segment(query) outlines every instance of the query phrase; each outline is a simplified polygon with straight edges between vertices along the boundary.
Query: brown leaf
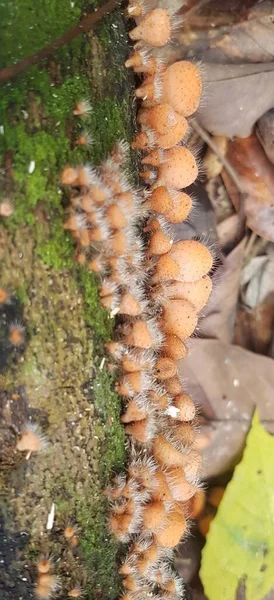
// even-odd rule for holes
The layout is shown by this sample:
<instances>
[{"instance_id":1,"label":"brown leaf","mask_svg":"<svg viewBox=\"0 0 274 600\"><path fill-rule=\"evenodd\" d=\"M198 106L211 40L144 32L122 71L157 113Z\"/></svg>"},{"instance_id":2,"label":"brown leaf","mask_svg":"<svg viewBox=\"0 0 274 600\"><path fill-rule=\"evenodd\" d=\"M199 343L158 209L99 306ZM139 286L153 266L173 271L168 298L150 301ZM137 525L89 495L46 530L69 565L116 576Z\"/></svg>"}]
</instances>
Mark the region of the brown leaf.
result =
<instances>
[{"instance_id":1,"label":"brown leaf","mask_svg":"<svg viewBox=\"0 0 274 600\"><path fill-rule=\"evenodd\" d=\"M223 65L208 63L203 65L205 88L205 99L197 114L197 119L204 128L212 134L225 136L229 138L238 137L246 138L250 135L256 121L270 109L274 107L274 63L261 64Z\"/></svg>"},{"instance_id":2,"label":"brown leaf","mask_svg":"<svg viewBox=\"0 0 274 600\"><path fill-rule=\"evenodd\" d=\"M251 310L242 305L239 309L238 307L235 329L235 335L234 342L237 344L254 352L265 355L272 355L272 350L271 345L273 336L274 316L274 294L272 293L262 302L257 305Z\"/></svg>"},{"instance_id":3,"label":"brown leaf","mask_svg":"<svg viewBox=\"0 0 274 600\"><path fill-rule=\"evenodd\" d=\"M234 213L234 208L227 191L223 181L220 176L210 180L206 183L205 188L211 203L214 210L216 220L217 224L230 216Z\"/></svg>"},{"instance_id":4,"label":"brown leaf","mask_svg":"<svg viewBox=\"0 0 274 600\"><path fill-rule=\"evenodd\" d=\"M229 342L233 341L236 312L236 308L238 299L241 271L245 245L245 239L243 239L224 260L223 264L218 270L213 280L213 292L209 301L199 328L199 333L204 337L217 338L225 342Z\"/></svg>"},{"instance_id":5,"label":"brown leaf","mask_svg":"<svg viewBox=\"0 0 274 600\"><path fill-rule=\"evenodd\" d=\"M200 536L189 536L187 540L180 544L176 553L175 560L175 566L177 571L184 581L184 582L189 583L197 573L199 569L200 563L200 559L202 544L202 540Z\"/></svg>"},{"instance_id":6,"label":"brown leaf","mask_svg":"<svg viewBox=\"0 0 274 600\"><path fill-rule=\"evenodd\" d=\"M204 10L196 12L189 21L189 15L185 16L184 25L178 35L180 45L184 58L191 45L189 56L211 63L234 63L271 61L273 57L273 17L274 11L273 2L261 1L249 2L249 6L244 0L228 0L228 2L217 0L210 0ZM256 5L253 10L249 8L252 4Z\"/></svg>"},{"instance_id":7,"label":"brown leaf","mask_svg":"<svg viewBox=\"0 0 274 600\"><path fill-rule=\"evenodd\" d=\"M224 248L229 245L234 245L235 241L237 237L239 225L239 216L236 214L232 214L217 225L217 231L219 242L221 247Z\"/></svg>"},{"instance_id":8,"label":"brown leaf","mask_svg":"<svg viewBox=\"0 0 274 600\"><path fill-rule=\"evenodd\" d=\"M213 149L208 147L205 157L203 159L203 166L206 172L207 179L211 179L217 177L221 172L223 168L223 163L220 159L216 154ZM227 137L221 136L213 136L212 140L214 144L222 156L225 157L227 151L228 141Z\"/></svg>"},{"instance_id":9,"label":"brown leaf","mask_svg":"<svg viewBox=\"0 0 274 600\"><path fill-rule=\"evenodd\" d=\"M257 124L257 128L256 132L267 156L270 161L274 164L274 109L271 109L259 119Z\"/></svg>"},{"instance_id":10,"label":"brown leaf","mask_svg":"<svg viewBox=\"0 0 274 600\"><path fill-rule=\"evenodd\" d=\"M273 397L274 375L274 363L272 359L255 354L237 346L224 343L218 340L198 339L192 339L189 344L190 348L189 354L180 364L180 374L186 381L186 389L202 407L203 413L210 421L210 425L214 430L215 434L210 444L203 449L204 463L203 477L207 478L215 476L230 469L235 463L244 445L245 438L255 406L258 407L260 419L272 433L274 429L274 408Z\"/></svg>"},{"instance_id":11,"label":"brown leaf","mask_svg":"<svg viewBox=\"0 0 274 600\"><path fill-rule=\"evenodd\" d=\"M272 20L268 16L263 18L249 20L232 27L230 32L225 35L215 43L215 47L222 49L226 57L239 61L246 62L267 62L273 60L274 50L274 28Z\"/></svg>"},{"instance_id":12,"label":"brown leaf","mask_svg":"<svg viewBox=\"0 0 274 600\"><path fill-rule=\"evenodd\" d=\"M227 159L234 169L237 174L242 193L245 197L241 206L246 216L247 222L247 226L253 231L262 237L270 241L274 241L274 169L272 164L268 159L263 150L255 134L245 139L238 139L230 143L228 147ZM227 173L224 178L226 183L228 178ZM232 194L231 199L234 204L234 195ZM237 201L235 207L237 211Z\"/></svg>"},{"instance_id":13,"label":"brown leaf","mask_svg":"<svg viewBox=\"0 0 274 600\"><path fill-rule=\"evenodd\" d=\"M274 257L271 255L256 256L250 260L243 270L241 284L242 288L241 297L243 304L238 310L235 340L240 345L261 354L268 354L272 340L274 320Z\"/></svg>"}]
</instances>

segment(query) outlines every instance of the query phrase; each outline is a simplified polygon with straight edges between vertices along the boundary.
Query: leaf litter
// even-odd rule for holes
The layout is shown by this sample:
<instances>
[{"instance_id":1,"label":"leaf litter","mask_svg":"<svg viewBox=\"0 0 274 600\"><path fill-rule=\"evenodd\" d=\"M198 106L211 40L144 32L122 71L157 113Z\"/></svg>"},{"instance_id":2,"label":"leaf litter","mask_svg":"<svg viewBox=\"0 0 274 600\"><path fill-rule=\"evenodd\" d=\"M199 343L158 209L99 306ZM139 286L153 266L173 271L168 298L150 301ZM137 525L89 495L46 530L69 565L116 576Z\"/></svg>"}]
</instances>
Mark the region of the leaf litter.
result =
<instances>
[{"instance_id":1,"label":"leaf litter","mask_svg":"<svg viewBox=\"0 0 274 600\"><path fill-rule=\"evenodd\" d=\"M200 554L200 546L194 551L186 546L182 552L182 563L187 573L187 580L195 587L195 599L274 600L274 585L267 557L259 554L263 562L244 561L246 532L235 535L235 523L241 528L251 514L254 520L253 539L264 538L263 522L273 518L269 499L274 490L272 456L274 447L274 404L273 399L274 377L274 73L274 8L272 2L226 0L223 4L213 0L209 2L191 2L190 17L178 37L180 44L176 51L178 58L202 59L203 76L205 84L204 101L195 118L193 139L200 145L204 172L202 183L195 187L198 210L188 223L177 227L176 237L205 236L206 229L217 250L217 259L213 272L213 293L202 315L194 338L189 342L189 356L180 363L180 372L186 391L191 394L201 408L198 423L197 445L202 452L204 463L202 476L207 488L207 505L214 486L225 491L218 508L211 512L202 512L193 530L205 546L203 553L202 580L205 590L197 577L197 558ZM255 471L247 472L246 457L253 450L253 463L264 460L264 474L271 473L259 480L263 499L256 497L260 490L248 485ZM255 409L259 416L253 418ZM241 497L248 499L241 504Z\"/></svg>"}]
</instances>

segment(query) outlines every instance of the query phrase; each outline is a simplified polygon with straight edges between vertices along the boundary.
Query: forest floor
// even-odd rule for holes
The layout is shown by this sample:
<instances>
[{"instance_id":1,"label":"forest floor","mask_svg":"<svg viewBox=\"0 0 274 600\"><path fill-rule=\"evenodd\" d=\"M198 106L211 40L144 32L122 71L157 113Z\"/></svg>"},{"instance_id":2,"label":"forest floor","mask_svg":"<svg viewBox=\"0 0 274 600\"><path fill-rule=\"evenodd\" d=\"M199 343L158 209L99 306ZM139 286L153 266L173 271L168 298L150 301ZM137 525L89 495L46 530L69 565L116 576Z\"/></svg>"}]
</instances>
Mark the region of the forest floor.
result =
<instances>
[{"instance_id":1,"label":"forest floor","mask_svg":"<svg viewBox=\"0 0 274 600\"><path fill-rule=\"evenodd\" d=\"M60 170L67 164L91 163L96 165L107 155L116 139L131 139L133 126L133 80L123 67L128 51L127 33L121 10L116 10L105 18L89 35L79 37L54 54L52 58L32 68L2 88L0 104L1 198L14 200L14 215L0 222L0 285L8 288L12 296L11 304L0 312L0 395L3 429L9 425L15 441L24 420L31 418L42 427L48 438L48 446L43 454L25 461L11 460L9 444L4 450L3 469L0 473L1 503L0 563L3 570L0 586L0 596L4 600L33 598L36 572L35 563L40 554L50 554L53 558L53 571L59 577L60 589L57 598L66 598L68 590L76 585L83 587L86 598L115 598L119 589L116 571L117 545L108 532L106 503L103 499L102 491L114 473L123 466L125 439L119 420L120 402L113 390L112 379L102 362L105 341L110 339L113 321L99 305L96 277L75 263L73 241L63 227L66 216L67 197L60 185ZM95 3L48 0L45 7L43 0L17 0L0 4L1 69L42 48L95 8ZM25 341L20 349L13 349L8 342L8 327L15 320L25 326ZM92 111L84 121L72 115L74 106L82 98L90 100ZM77 525L78 544L72 549L62 533L68 524ZM89 148L74 145L83 128L89 130L94 143ZM45 525L53 502L55 506L54 528L48 532Z\"/></svg>"}]
</instances>

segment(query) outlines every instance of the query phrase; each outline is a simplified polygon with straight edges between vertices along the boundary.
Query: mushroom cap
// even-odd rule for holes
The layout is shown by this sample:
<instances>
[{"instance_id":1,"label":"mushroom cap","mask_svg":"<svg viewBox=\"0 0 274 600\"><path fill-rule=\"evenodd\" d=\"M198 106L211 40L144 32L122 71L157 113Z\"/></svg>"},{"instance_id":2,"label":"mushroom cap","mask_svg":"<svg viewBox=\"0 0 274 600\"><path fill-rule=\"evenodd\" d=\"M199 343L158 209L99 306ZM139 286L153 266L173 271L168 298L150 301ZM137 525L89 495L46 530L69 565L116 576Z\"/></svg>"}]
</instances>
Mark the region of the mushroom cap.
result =
<instances>
[{"instance_id":1,"label":"mushroom cap","mask_svg":"<svg viewBox=\"0 0 274 600\"><path fill-rule=\"evenodd\" d=\"M156 405L158 409L162 410L166 409L169 403L169 397L165 394L160 395L155 392L151 390L148 395L149 399L152 403L152 404Z\"/></svg>"},{"instance_id":2,"label":"mushroom cap","mask_svg":"<svg viewBox=\"0 0 274 600\"><path fill-rule=\"evenodd\" d=\"M166 470L165 474L173 499L180 502L184 502L188 501L192 497L193 497L197 490L197 486L187 481L185 477L184 470L180 468L171 468Z\"/></svg>"},{"instance_id":3,"label":"mushroom cap","mask_svg":"<svg viewBox=\"0 0 274 600\"><path fill-rule=\"evenodd\" d=\"M132 395L131 390L136 393L140 393L142 389L142 375L141 371L137 371L139 372L128 373L124 376L122 378L118 384L117 389L119 393L125 396L129 396Z\"/></svg>"},{"instance_id":4,"label":"mushroom cap","mask_svg":"<svg viewBox=\"0 0 274 600\"><path fill-rule=\"evenodd\" d=\"M123 579L123 586L130 591L134 591L138 589L138 587L137 583L134 578L130 575L126 575L128 576Z\"/></svg>"},{"instance_id":5,"label":"mushroom cap","mask_svg":"<svg viewBox=\"0 0 274 600\"><path fill-rule=\"evenodd\" d=\"M169 358L165 357L163 357L158 360L155 365L155 375L157 379L163 380L168 379L175 376L177 372L177 366L175 361Z\"/></svg>"},{"instance_id":6,"label":"mushroom cap","mask_svg":"<svg viewBox=\"0 0 274 600\"><path fill-rule=\"evenodd\" d=\"M76 168L67 166L69 167L64 168L61 174L60 179L62 184L64 185L68 185L72 186L77 185L78 179L78 173Z\"/></svg>"},{"instance_id":7,"label":"mushroom cap","mask_svg":"<svg viewBox=\"0 0 274 600\"><path fill-rule=\"evenodd\" d=\"M212 290L212 282L211 278L207 275L198 280L193 282L183 282L177 281L171 282L168 288L168 295L170 298L185 299L193 305L198 312L204 307L207 302L209 297Z\"/></svg>"},{"instance_id":8,"label":"mushroom cap","mask_svg":"<svg viewBox=\"0 0 274 600\"><path fill-rule=\"evenodd\" d=\"M141 67L143 64L143 60L142 55L140 52L136 51L131 54L131 56L126 60L125 65L125 67L128 68Z\"/></svg>"},{"instance_id":9,"label":"mushroom cap","mask_svg":"<svg viewBox=\"0 0 274 600\"><path fill-rule=\"evenodd\" d=\"M156 181L156 185L165 185L173 189L179 190L189 186L194 182L198 175L198 169L195 158L188 148L181 146L176 146L165 151L164 162L159 168L158 175L158 180Z\"/></svg>"},{"instance_id":10,"label":"mushroom cap","mask_svg":"<svg viewBox=\"0 0 274 600\"><path fill-rule=\"evenodd\" d=\"M168 236L162 231L157 231L152 234L148 246L147 254L156 256L157 255L164 255L170 250L172 243Z\"/></svg>"},{"instance_id":11,"label":"mushroom cap","mask_svg":"<svg viewBox=\"0 0 274 600\"><path fill-rule=\"evenodd\" d=\"M182 511L175 507L169 514L165 525L162 530L155 535L158 544L163 547L173 548L179 543L182 536L185 532L187 528L187 523L184 515Z\"/></svg>"},{"instance_id":12,"label":"mushroom cap","mask_svg":"<svg viewBox=\"0 0 274 600\"><path fill-rule=\"evenodd\" d=\"M140 320L133 324L130 332L125 336L125 340L127 344L137 347L146 349L152 347L153 343L152 337L145 322L145 321Z\"/></svg>"},{"instance_id":13,"label":"mushroom cap","mask_svg":"<svg viewBox=\"0 0 274 600\"><path fill-rule=\"evenodd\" d=\"M121 229L127 225L127 220L121 208L116 204L112 204L107 208L106 213L107 219L109 224L112 229Z\"/></svg>"},{"instance_id":14,"label":"mushroom cap","mask_svg":"<svg viewBox=\"0 0 274 600\"><path fill-rule=\"evenodd\" d=\"M163 503L159 501L149 502L145 507L143 513L143 523L145 527L148 531L154 532L158 530L161 524L166 516L166 511L165 507Z\"/></svg>"},{"instance_id":15,"label":"mushroom cap","mask_svg":"<svg viewBox=\"0 0 274 600\"><path fill-rule=\"evenodd\" d=\"M125 412L120 419L122 423L128 423L137 421L145 419L147 415L146 411L140 408L134 399L130 399L128 403L127 408Z\"/></svg>"},{"instance_id":16,"label":"mushroom cap","mask_svg":"<svg viewBox=\"0 0 274 600\"><path fill-rule=\"evenodd\" d=\"M195 416L196 411L195 406L191 398L186 394L179 394L179 395L175 397L173 401L173 405L177 408L179 412L176 417L177 420L186 421L191 421Z\"/></svg>"},{"instance_id":17,"label":"mushroom cap","mask_svg":"<svg viewBox=\"0 0 274 600\"><path fill-rule=\"evenodd\" d=\"M153 150L146 155L141 161L142 164L148 164L154 167L156 167L160 166L163 160L163 154L161 150L157 149Z\"/></svg>"},{"instance_id":18,"label":"mushroom cap","mask_svg":"<svg viewBox=\"0 0 274 600\"><path fill-rule=\"evenodd\" d=\"M121 256L126 253L127 247L127 239L125 234L124 231L120 230L116 230L113 234L108 240L108 244L110 248L116 255Z\"/></svg>"},{"instance_id":19,"label":"mushroom cap","mask_svg":"<svg viewBox=\"0 0 274 600\"><path fill-rule=\"evenodd\" d=\"M186 455L181 452L174 447L161 433L154 438L152 449L155 460L162 466L169 467L184 467L186 460Z\"/></svg>"},{"instance_id":20,"label":"mushroom cap","mask_svg":"<svg viewBox=\"0 0 274 600\"><path fill-rule=\"evenodd\" d=\"M119 313L120 314L124 314L132 316L139 316L142 312L142 308L139 302L133 295L129 293L125 293L122 297L120 302Z\"/></svg>"},{"instance_id":21,"label":"mushroom cap","mask_svg":"<svg viewBox=\"0 0 274 600\"><path fill-rule=\"evenodd\" d=\"M167 335L165 339L163 349L165 354L169 357L176 361L185 358L188 352L186 347L184 343L178 336L172 335Z\"/></svg>"},{"instance_id":22,"label":"mushroom cap","mask_svg":"<svg viewBox=\"0 0 274 600\"><path fill-rule=\"evenodd\" d=\"M149 137L145 131L141 131L136 134L136 135L134 139L131 144L131 148L134 149L141 149L145 150L146 149L150 149L151 145L151 142Z\"/></svg>"},{"instance_id":23,"label":"mushroom cap","mask_svg":"<svg viewBox=\"0 0 274 600\"><path fill-rule=\"evenodd\" d=\"M161 135L156 135L156 141L158 146L163 149L170 149L177 145L184 137L186 133L188 128L188 124L185 118L183 122L182 120L172 127L168 133Z\"/></svg>"},{"instance_id":24,"label":"mushroom cap","mask_svg":"<svg viewBox=\"0 0 274 600\"><path fill-rule=\"evenodd\" d=\"M151 491L151 496L153 500L162 501L172 501L172 497L171 492L168 486L167 481L163 472L163 471L159 470L153 477L153 488Z\"/></svg>"},{"instance_id":25,"label":"mushroom cap","mask_svg":"<svg viewBox=\"0 0 274 600\"><path fill-rule=\"evenodd\" d=\"M156 558L157 560L158 552L158 548L156 544L154 543L153 542L149 548L148 548L144 554L145 557L151 562L155 562Z\"/></svg>"},{"instance_id":26,"label":"mushroom cap","mask_svg":"<svg viewBox=\"0 0 274 600\"><path fill-rule=\"evenodd\" d=\"M174 276L174 279L186 282L191 282L198 281L208 273L212 267L213 263L213 257L207 248L201 243L195 240L183 240L173 244L169 252L168 256L174 260L178 266L179 270L179 276Z\"/></svg>"},{"instance_id":27,"label":"mushroom cap","mask_svg":"<svg viewBox=\"0 0 274 600\"><path fill-rule=\"evenodd\" d=\"M148 12L140 22L138 26L131 30L129 34L130 39L134 41L141 40L151 45L151 46L160 47L166 45L170 37L171 31L171 24L169 15L167 9L157 8Z\"/></svg>"},{"instance_id":28,"label":"mushroom cap","mask_svg":"<svg viewBox=\"0 0 274 600\"><path fill-rule=\"evenodd\" d=\"M143 125L149 127L155 131L159 135L164 135L168 134L173 128L179 124L183 123L187 129L187 123L184 117L175 112L172 107L168 104L159 104L151 108L145 109L140 109L138 113L137 120L138 124Z\"/></svg>"},{"instance_id":29,"label":"mushroom cap","mask_svg":"<svg viewBox=\"0 0 274 600\"><path fill-rule=\"evenodd\" d=\"M39 452L42 448L43 450L43 441L41 437L31 429L26 428L22 433L22 434L16 445L17 450L22 451L35 452Z\"/></svg>"},{"instance_id":30,"label":"mushroom cap","mask_svg":"<svg viewBox=\"0 0 274 600\"><path fill-rule=\"evenodd\" d=\"M155 273L151 279L152 283L157 283L162 281L166 281L174 279L180 279L180 267L170 255L170 251L169 253L164 255L160 256L155 266Z\"/></svg>"},{"instance_id":31,"label":"mushroom cap","mask_svg":"<svg viewBox=\"0 0 274 600\"><path fill-rule=\"evenodd\" d=\"M94 185L91 185L89 188L89 193L92 198L93 199L95 204L100 205L104 204L107 199L107 195L106 192L102 186L102 188Z\"/></svg>"},{"instance_id":32,"label":"mushroom cap","mask_svg":"<svg viewBox=\"0 0 274 600\"><path fill-rule=\"evenodd\" d=\"M107 296L101 297L100 300L101 305L105 308L111 311L112 310L115 308L117 300L117 298L115 294L110 294Z\"/></svg>"},{"instance_id":33,"label":"mushroom cap","mask_svg":"<svg viewBox=\"0 0 274 600\"><path fill-rule=\"evenodd\" d=\"M175 376L175 377L170 378L165 381L165 388L167 393L173 396L174 395L175 396L181 393L182 391L182 386L178 377L179 376Z\"/></svg>"},{"instance_id":34,"label":"mushroom cap","mask_svg":"<svg viewBox=\"0 0 274 600\"><path fill-rule=\"evenodd\" d=\"M194 450L190 450L188 454L188 459L185 465L184 466L184 470L186 479L192 483L195 483L201 467L202 459L201 455L196 451Z\"/></svg>"},{"instance_id":35,"label":"mushroom cap","mask_svg":"<svg viewBox=\"0 0 274 600\"><path fill-rule=\"evenodd\" d=\"M41 558L38 563L38 564L37 568L39 573L44 573L42 574L48 573L51 567L51 563L50 559L45 558Z\"/></svg>"},{"instance_id":36,"label":"mushroom cap","mask_svg":"<svg viewBox=\"0 0 274 600\"><path fill-rule=\"evenodd\" d=\"M131 435L137 440L141 442L145 442L149 441L148 428L148 422L147 418L142 420L141 420L134 423L127 424L125 427L125 432L130 435Z\"/></svg>"},{"instance_id":37,"label":"mushroom cap","mask_svg":"<svg viewBox=\"0 0 274 600\"><path fill-rule=\"evenodd\" d=\"M147 203L152 210L161 214L165 214L173 208L173 201L171 196L166 186L159 186L153 190L147 202Z\"/></svg>"},{"instance_id":38,"label":"mushroom cap","mask_svg":"<svg viewBox=\"0 0 274 600\"><path fill-rule=\"evenodd\" d=\"M163 89L161 97L161 101L165 103L169 103L175 111L186 117L188 117L196 111L199 105L202 91L202 81L200 71L198 67L189 61L179 61L170 66L165 70L162 83Z\"/></svg>"},{"instance_id":39,"label":"mushroom cap","mask_svg":"<svg viewBox=\"0 0 274 600\"><path fill-rule=\"evenodd\" d=\"M170 420L171 424L171 428L169 432L173 439L181 442L184 446L189 447L193 446L195 439L195 432L193 427L191 423L186 422L182 422L176 423L172 426L171 418ZM172 419L172 420L174 424L174 420Z\"/></svg>"},{"instance_id":40,"label":"mushroom cap","mask_svg":"<svg viewBox=\"0 0 274 600\"><path fill-rule=\"evenodd\" d=\"M184 192L180 191L172 193L172 199L173 203L171 208L165 213L165 217L169 222L174 223L178 223L184 221L188 216L192 208L192 200L190 196Z\"/></svg>"},{"instance_id":41,"label":"mushroom cap","mask_svg":"<svg viewBox=\"0 0 274 600\"><path fill-rule=\"evenodd\" d=\"M184 300L175 299L169 301L167 305L164 308L162 318L162 329L168 334L175 335L184 340L191 336L196 327L198 319L196 310L188 301Z\"/></svg>"}]
</instances>

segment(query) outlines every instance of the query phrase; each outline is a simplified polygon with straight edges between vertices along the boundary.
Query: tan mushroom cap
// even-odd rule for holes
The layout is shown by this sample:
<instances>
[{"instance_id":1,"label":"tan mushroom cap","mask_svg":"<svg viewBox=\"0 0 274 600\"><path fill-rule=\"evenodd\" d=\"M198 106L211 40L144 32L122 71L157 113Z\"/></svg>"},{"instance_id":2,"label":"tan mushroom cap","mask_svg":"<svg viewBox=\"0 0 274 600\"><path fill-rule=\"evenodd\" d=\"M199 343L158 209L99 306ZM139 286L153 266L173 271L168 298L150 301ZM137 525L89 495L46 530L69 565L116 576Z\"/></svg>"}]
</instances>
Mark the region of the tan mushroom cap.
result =
<instances>
[{"instance_id":1,"label":"tan mushroom cap","mask_svg":"<svg viewBox=\"0 0 274 600\"><path fill-rule=\"evenodd\" d=\"M195 113L198 108L202 91L202 81L200 71L198 67L189 61L179 61L168 67L163 74L163 89L161 97L161 101L170 104L175 111L186 117L188 117Z\"/></svg>"},{"instance_id":2,"label":"tan mushroom cap","mask_svg":"<svg viewBox=\"0 0 274 600\"><path fill-rule=\"evenodd\" d=\"M121 420L122 423L128 423L145 419L147 414L146 411L140 408L134 399L130 399L127 406L126 412L122 415Z\"/></svg>"},{"instance_id":3,"label":"tan mushroom cap","mask_svg":"<svg viewBox=\"0 0 274 600\"><path fill-rule=\"evenodd\" d=\"M156 534L156 539L159 545L163 547L167 547L172 548L176 546L179 542L182 536L185 532L187 528L187 523L184 515L182 511L175 507L169 514L167 518L167 522L161 531Z\"/></svg>"},{"instance_id":4,"label":"tan mushroom cap","mask_svg":"<svg viewBox=\"0 0 274 600\"><path fill-rule=\"evenodd\" d=\"M183 341L177 336L168 334L165 339L163 346L163 350L166 355L176 361L185 358L187 355L188 351Z\"/></svg>"},{"instance_id":5,"label":"tan mushroom cap","mask_svg":"<svg viewBox=\"0 0 274 600\"><path fill-rule=\"evenodd\" d=\"M163 503L159 501L149 502L145 507L143 513L143 521L144 525L147 530L152 532L157 531L163 520L166 516L166 512L165 507Z\"/></svg>"},{"instance_id":6,"label":"tan mushroom cap","mask_svg":"<svg viewBox=\"0 0 274 600\"><path fill-rule=\"evenodd\" d=\"M212 283L211 278L207 275L198 280L193 282L181 282L177 281L171 282L168 288L168 297L175 299L184 299L190 302L198 312L204 307L207 302L212 290Z\"/></svg>"},{"instance_id":7,"label":"tan mushroom cap","mask_svg":"<svg viewBox=\"0 0 274 600\"><path fill-rule=\"evenodd\" d=\"M161 47L167 44L169 40L171 32L171 24L167 9L156 8L148 12L140 22L138 26L131 30L129 34L130 39L134 41L141 40L155 47Z\"/></svg>"},{"instance_id":8,"label":"tan mushroom cap","mask_svg":"<svg viewBox=\"0 0 274 600\"><path fill-rule=\"evenodd\" d=\"M166 254L170 249L172 245L172 243L168 236L162 231L157 231L152 234L152 235L148 244L148 247L147 254L153 256Z\"/></svg>"},{"instance_id":9,"label":"tan mushroom cap","mask_svg":"<svg viewBox=\"0 0 274 600\"><path fill-rule=\"evenodd\" d=\"M181 339L184 340L191 336L195 329L198 321L197 312L193 306L187 300L171 299L164 308L162 319L162 329L168 334L177 336Z\"/></svg>"},{"instance_id":10,"label":"tan mushroom cap","mask_svg":"<svg viewBox=\"0 0 274 600\"><path fill-rule=\"evenodd\" d=\"M195 158L188 148L181 146L177 146L177 147L166 150L164 163L159 167L158 176L158 180L156 181L156 185L164 185L173 189L178 190L190 186L196 179L198 175L198 169Z\"/></svg>"},{"instance_id":11,"label":"tan mushroom cap","mask_svg":"<svg viewBox=\"0 0 274 600\"><path fill-rule=\"evenodd\" d=\"M210 252L205 245L195 240L183 240L173 244L169 253L169 257L175 261L179 268L179 277L174 277L174 279L182 280L186 282L191 282L198 281L208 273L212 267L213 263L213 258Z\"/></svg>"}]
</instances>

